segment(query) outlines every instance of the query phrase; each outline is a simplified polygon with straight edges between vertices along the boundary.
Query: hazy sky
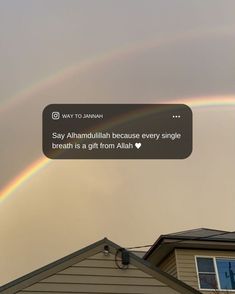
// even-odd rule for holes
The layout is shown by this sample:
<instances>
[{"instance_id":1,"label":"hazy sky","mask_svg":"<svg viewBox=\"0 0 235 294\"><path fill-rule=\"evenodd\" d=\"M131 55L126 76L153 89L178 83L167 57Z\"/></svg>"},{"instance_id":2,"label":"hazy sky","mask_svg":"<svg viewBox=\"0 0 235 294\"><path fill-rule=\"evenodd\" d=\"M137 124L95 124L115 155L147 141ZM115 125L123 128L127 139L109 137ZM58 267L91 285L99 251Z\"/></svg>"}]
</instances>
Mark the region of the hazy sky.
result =
<instances>
[{"instance_id":1,"label":"hazy sky","mask_svg":"<svg viewBox=\"0 0 235 294\"><path fill-rule=\"evenodd\" d=\"M190 106L192 99L201 101L212 100L219 96L222 104L228 95L235 99L235 17L235 0L127 0L123 1L113 0L73 0L26 0L1 0L0 5L0 136L0 161L1 167L0 184L2 188L33 162L42 156L41 145L41 112L48 103L115 102L146 103L180 100L187 100ZM132 246L153 243L159 234L199 227L209 227L234 231L235 186L234 181L235 151L235 106L221 106L193 107L194 119L194 149L191 157L185 160L121 161L53 161L22 185L4 201L0 201L0 285L55 260L105 236L124 246Z\"/></svg>"}]
</instances>

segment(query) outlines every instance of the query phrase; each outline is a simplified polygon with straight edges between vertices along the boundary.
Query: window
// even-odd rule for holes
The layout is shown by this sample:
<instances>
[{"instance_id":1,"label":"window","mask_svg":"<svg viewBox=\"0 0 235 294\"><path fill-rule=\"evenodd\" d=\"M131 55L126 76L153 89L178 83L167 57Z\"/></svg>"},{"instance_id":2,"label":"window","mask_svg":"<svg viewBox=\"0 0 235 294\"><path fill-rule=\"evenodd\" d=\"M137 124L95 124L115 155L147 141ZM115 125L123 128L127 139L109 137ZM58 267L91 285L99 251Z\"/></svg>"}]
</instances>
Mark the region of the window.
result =
<instances>
[{"instance_id":1,"label":"window","mask_svg":"<svg viewBox=\"0 0 235 294\"><path fill-rule=\"evenodd\" d=\"M216 261L218 272L219 279L221 288L222 289L232 290L233 288L235 291L235 260L221 259L217 259Z\"/></svg>"},{"instance_id":2,"label":"window","mask_svg":"<svg viewBox=\"0 0 235 294\"><path fill-rule=\"evenodd\" d=\"M215 269L214 262L213 258L209 258L199 257L197 259L197 265L199 278L200 286L201 289L218 289L218 288Z\"/></svg>"},{"instance_id":3,"label":"window","mask_svg":"<svg viewBox=\"0 0 235 294\"><path fill-rule=\"evenodd\" d=\"M197 268L199 281L199 285L200 289L211 289L216 290L214 289L225 290L235 290L235 259L229 259L210 257L196 257L197 264Z\"/></svg>"}]
</instances>

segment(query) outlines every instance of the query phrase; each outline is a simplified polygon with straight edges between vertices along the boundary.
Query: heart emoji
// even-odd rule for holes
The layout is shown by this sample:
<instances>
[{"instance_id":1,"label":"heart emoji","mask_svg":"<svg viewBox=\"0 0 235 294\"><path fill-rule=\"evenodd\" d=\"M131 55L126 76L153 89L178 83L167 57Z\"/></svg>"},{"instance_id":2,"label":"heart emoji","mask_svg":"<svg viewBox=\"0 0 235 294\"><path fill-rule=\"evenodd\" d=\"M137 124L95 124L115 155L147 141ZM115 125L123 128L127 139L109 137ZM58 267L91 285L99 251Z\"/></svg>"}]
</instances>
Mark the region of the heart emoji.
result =
<instances>
[{"instance_id":1,"label":"heart emoji","mask_svg":"<svg viewBox=\"0 0 235 294\"><path fill-rule=\"evenodd\" d=\"M142 144L140 143L135 143L135 146L138 150L140 148Z\"/></svg>"}]
</instances>

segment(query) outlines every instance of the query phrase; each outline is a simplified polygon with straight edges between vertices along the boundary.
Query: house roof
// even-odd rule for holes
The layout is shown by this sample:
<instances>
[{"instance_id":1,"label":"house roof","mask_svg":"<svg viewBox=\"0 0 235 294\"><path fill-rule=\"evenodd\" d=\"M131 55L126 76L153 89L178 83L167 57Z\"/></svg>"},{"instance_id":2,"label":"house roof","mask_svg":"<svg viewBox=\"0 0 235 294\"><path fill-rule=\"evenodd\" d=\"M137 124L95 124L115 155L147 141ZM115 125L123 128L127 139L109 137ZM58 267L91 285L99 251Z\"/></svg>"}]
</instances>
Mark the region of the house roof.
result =
<instances>
[{"instance_id":1,"label":"house roof","mask_svg":"<svg viewBox=\"0 0 235 294\"><path fill-rule=\"evenodd\" d=\"M176 248L200 249L219 250L234 250L235 242L235 232L224 231L206 228L199 228L196 229L184 231L163 235L161 235L150 249L146 253L143 258L146 260L149 260L154 258L155 264L159 264L163 259L166 256L173 250Z\"/></svg>"},{"instance_id":2,"label":"house roof","mask_svg":"<svg viewBox=\"0 0 235 294\"><path fill-rule=\"evenodd\" d=\"M194 239L201 238L205 238L210 240L214 239L213 240L219 239L220 240L229 240L234 239L235 241L235 232L233 232L218 230L206 228L200 228L196 229L184 231L173 233L164 236L170 237L169 238L173 237L174 238L178 237L181 238L196 238Z\"/></svg>"},{"instance_id":3,"label":"house roof","mask_svg":"<svg viewBox=\"0 0 235 294\"><path fill-rule=\"evenodd\" d=\"M105 245L108 245L110 249L110 253L114 254L122 247L105 238L97 242L56 261L50 264L32 272L5 285L0 288L0 292L6 294L15 293L24 289L42 280L67 268L72 265L81 261L93 255L103 251ZM162 271L156 267L151 265L148 261L144 260L135 254L129 251L130 259L132 264L137 267L141 270L155 278L166 285L180 293L189 294L196 294L200 292L191 287L168 274Z\"/></svg>"}]
</instances>

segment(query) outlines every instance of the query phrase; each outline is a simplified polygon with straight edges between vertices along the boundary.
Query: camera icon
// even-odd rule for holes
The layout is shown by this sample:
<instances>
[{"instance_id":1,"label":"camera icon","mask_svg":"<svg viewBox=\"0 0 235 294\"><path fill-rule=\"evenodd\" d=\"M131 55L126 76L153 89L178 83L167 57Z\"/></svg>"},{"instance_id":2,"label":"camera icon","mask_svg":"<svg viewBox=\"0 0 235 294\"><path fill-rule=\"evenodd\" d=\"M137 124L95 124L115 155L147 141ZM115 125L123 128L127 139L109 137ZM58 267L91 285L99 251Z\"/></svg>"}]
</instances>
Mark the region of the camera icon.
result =
<instances>
[{"instance_id":1,"label":"camera icon","mask_svg":"<svg viewBox=\"0 0 235 294\"><path fill-rule=\"evenodd\" d=\"M60 118L60 113L58 112L52 112L52 119L55 120L59 120Z\"/></svg>"}]
</instances>

